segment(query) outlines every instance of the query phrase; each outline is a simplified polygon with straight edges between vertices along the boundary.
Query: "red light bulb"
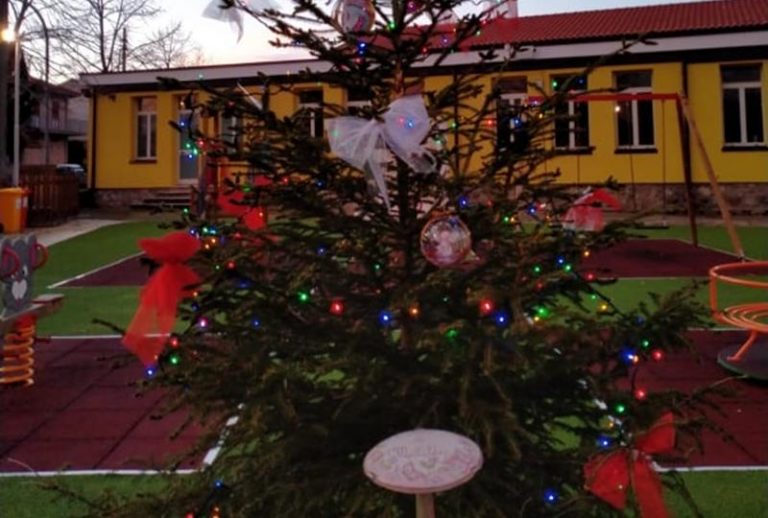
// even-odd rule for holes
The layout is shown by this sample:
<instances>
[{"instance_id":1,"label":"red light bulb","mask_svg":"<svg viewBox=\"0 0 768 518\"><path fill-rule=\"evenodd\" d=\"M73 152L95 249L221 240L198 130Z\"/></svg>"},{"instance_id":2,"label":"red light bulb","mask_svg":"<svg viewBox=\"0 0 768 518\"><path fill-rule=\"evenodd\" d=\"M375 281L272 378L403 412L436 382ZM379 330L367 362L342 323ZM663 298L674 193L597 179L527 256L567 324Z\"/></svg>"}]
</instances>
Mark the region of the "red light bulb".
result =
<instances>
[{"instance_id":1,"label":"red light bulb","mask_svg":"<svg viewBox=\"0 0 768 518\"><path fill-rule=\"evenodd\" d=\"M664 357L664 354L662 350L658 349L654 349L651 354L653 360L658 361L662 361Z\"/></svg>"},{"instance_id":2,"label":"red light bulb","mask_svg":"<svg viewBox=\"0 0 768 518\"><path fill-rule=\"evenodd\" d=\"M335 300L331 302L329 309L330 313L338 316L343 314L344 312L344 305L342 301L340 300Z\"/></svg>"},{"instance_id":3,"label":"red light bulb","mask_svg":"<svg viewBox=\"0 0 768 518\"><path fill-rule=\"evenodd\" d=\"M637 400L642 401L646 399L647 397L647 392L644 388L639 388L634 391L634 396Z\"/></svg>"},{"instance_id":4,"label":"red light bulb","mask_svg":"<svg viewBox=\"0 0 768 518\"><path fill-rule=\"evenodd\" d=\"M485 316L493 312L495 308L494 302L490 299L482 299L479 303L479 310L481 315Z\"/></svg>"}]
</instances>

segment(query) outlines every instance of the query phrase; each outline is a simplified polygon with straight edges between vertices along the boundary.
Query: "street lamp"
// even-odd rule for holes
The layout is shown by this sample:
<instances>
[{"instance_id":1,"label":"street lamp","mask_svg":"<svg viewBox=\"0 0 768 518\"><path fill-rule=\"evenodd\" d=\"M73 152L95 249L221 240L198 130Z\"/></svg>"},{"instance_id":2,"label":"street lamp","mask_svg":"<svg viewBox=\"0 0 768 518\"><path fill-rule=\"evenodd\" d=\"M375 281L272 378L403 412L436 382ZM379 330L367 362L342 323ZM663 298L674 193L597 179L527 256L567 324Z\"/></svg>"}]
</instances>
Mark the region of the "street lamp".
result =
<instances>
[{"instance_id":1,"label":"street lamp","mask_svg":"<svg viewBox=\"0 0 768 518\"><path fill-rule=\"evenodd\" d=\"M13 29L9 27L2 30L1 36L3 41L7 43L14 43L14 115L13 154L14 157L12 183L12 187L18 187L20 176L20 92L20 35L17 35Z\"/></svg>"}]
</instances>

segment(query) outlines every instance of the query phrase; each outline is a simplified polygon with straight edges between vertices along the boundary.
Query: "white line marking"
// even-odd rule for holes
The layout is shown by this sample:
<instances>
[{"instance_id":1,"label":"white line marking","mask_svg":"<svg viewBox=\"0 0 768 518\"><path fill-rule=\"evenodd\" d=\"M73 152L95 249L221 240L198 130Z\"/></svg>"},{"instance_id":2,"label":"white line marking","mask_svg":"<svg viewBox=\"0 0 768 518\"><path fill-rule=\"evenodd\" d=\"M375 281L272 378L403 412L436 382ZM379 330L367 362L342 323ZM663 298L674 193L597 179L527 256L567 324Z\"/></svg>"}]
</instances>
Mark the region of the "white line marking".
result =
<instances>
[{"instance_id":1,"label":"white line marking","mask_svg":"<svg viewBox=\"0 0 768 518\"><path fill-rule=\"evenodd\" d=\"M96 340L111 339L122 338L122 335L116 334L112 334L106 335L54 335L50 336L50 340L89 340L91 339Z\"/></svg>"},{"instance_id":2,"label":"white line marking","mask_svg":"<svg viewBox=\"0 0 768 518\"><path fill-rule=\"evenodd\" d=\"M53 289L64 286L65 284L79 280L85 277L114 266L128 260L142 256L144 252L138 252L132 255L127 256L97 268L77 275L73 277L55 283L48 286L47 289Z\"/></svg>"},{"instance_id":3,"label":"white line marking","mask_svg":"<svg viewBox=\"0 0 768 518\"><path fill-rule=\"evenodd\" d=\"M180 469L175 471L161 470L128 470L83 470L61 471L36 471L20 472L0 473L0 478L37 477L72 476L92 476L113 475L130 476L170 474L188 475L201 471L197 469Z\"/></svg>"},{"instance_id":4,"label":"white line marking","mask_svg":"<svg viewBox=\"0 0 768 518\"><path fill-rule=\"evenodd\" d=\"M757 472L768 471L768 466L763 465L761 466L692 466L670 467L662 467L654 464L654 470L660 472L668 472L672 471L685 472L716 472L720 471L725 472L748 472L753 471Z\"/></svg>"}]
</instances>

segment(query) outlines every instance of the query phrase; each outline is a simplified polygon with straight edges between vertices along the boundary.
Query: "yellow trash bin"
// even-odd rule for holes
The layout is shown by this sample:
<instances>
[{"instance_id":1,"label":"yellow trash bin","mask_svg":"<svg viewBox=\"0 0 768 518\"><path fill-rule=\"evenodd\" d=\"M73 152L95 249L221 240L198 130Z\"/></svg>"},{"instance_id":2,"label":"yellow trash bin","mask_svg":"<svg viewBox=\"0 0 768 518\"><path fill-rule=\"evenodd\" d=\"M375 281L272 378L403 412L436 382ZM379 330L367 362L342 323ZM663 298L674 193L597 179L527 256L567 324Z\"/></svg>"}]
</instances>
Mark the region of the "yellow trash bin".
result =
<instances>
[{"instance_id":1,"label":"yellow trash bin","mask_svg":"<svg viewBox=\"0 0 768 518\"><path fill-rule=\"evenodd\" d=\"M0 223L3 225L4 233L18 233L25 229L26 225L26 211L23 210L27 193L26 189L16 187L10 188L0 189Z\"/></svg>"}]
</instances>

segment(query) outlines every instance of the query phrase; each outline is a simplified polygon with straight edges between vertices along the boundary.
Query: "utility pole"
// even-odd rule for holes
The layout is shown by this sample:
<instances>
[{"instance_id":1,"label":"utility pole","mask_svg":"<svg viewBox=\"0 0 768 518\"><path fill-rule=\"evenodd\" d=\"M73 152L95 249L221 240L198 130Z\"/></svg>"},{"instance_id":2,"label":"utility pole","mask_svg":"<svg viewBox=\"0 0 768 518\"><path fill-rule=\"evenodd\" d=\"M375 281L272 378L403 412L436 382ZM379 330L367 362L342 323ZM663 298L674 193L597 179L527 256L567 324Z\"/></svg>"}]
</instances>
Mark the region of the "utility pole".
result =
<instances>
[{"instance_id":1,"label":"utility pole","mask_svg":"<svg viewBox=\"0 0 768 518\"><path fill-rule=\"evenodd\" d=\"M10 50L13 44L5 42L0 40L0 184L8 183L11 176L11 172L9 167L7 139L8 131L8 100L9 102L8 88L10 80ZM9 27L9 0L0 0L0 29L5 29Z\"/></svg>"},{"instance_id":2,"label":"utility pole","mask_svg":"<svg viewBox=\"0 0 768 518\"><path fill-rule=\"evenodd\" d=\"M127 68L127 59L128 45L127 28L123 28L122 37L121 60L122 61L121 68L121 72L125 72Z\"/></svg>"}]
</instances>

